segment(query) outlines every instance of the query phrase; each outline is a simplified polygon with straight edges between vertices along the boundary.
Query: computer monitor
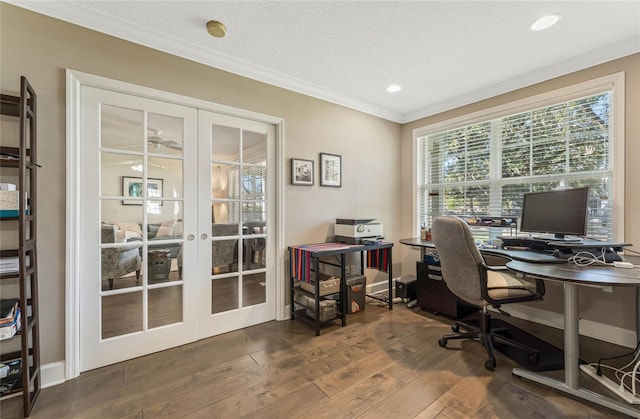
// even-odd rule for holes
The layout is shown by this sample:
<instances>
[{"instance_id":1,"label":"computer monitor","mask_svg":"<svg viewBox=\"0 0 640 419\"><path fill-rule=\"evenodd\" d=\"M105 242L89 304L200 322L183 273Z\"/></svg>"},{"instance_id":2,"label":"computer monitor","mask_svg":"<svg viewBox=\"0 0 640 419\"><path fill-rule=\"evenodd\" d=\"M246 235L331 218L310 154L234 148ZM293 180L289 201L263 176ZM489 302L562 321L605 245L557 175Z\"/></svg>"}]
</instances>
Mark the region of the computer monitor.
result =
<instances>
[{"instance_id":1,"label":"computer monitor","mask_svg":"<svg viewBox=\"0 0 640 419\"><path fill-rule=\"evenodd\" d=\"M567 235L586 236L587 212L589 187L581 187L572 189L525 193L523 199L520 231L527 232L554 234L554 240L570 240Z\"/></svg>"}]
</instances>

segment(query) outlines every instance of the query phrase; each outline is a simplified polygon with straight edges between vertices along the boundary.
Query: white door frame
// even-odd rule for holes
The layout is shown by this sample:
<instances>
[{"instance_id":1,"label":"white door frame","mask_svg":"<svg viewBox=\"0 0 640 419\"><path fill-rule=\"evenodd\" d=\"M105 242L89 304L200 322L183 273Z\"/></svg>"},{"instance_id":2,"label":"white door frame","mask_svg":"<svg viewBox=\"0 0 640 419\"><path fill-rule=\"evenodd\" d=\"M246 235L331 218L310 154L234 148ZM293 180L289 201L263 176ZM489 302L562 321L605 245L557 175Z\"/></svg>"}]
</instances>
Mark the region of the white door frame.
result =
<instances>
[{"instance_id":1,"label":"white door frame","mask_svg":"<svg viewBox=\"0 0 640 419\"><path fill-rule=\"evenodd\" d=\"M240 109L146 87L67 69L66 110L67 117L66 150L67 167L66 172L66 254L65 267L66 273L65 282L66 286L65 295L65 381L77 377L80 373L80 265L78 244L80 235L79 210L80 206L79 197L80 155L79 139L80 113L80 89L82 85L101 88L182 105L213 112L267 123L275 126L276 130L275 140L276 144L276 192L274 209L276 214L275 242L276 258L275 272L276 280L276 320L287 319L285 294L287 281L279 279L285 278L284 213L285 167L284 162L284 120L281 118Z\"/></svg>"}]
</instances>

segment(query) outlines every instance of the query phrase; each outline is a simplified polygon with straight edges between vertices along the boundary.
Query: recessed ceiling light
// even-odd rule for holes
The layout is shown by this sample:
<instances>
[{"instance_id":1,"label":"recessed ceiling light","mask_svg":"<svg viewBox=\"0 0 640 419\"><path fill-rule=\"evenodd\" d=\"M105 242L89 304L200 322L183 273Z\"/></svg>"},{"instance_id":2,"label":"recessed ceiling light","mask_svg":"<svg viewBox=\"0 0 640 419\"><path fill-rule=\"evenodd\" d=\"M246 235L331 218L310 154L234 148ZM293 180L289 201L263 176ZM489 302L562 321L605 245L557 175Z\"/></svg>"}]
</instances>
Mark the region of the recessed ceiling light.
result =
<instances>
[{"instance_id":1,"label":"recessed ceiling light","mask_svg":"<svg viewBox=\"0 0 640 419\"><path fill-rule=\"evenodd\" d=\"M558 22L561 17L561 14L552 14L541 17L537 20L531 24L530 29L534 31L544 30L552 26Z\"/></svg>"},{"instance_id":2,"label":"recessed ceiling light","mask_svg":"<svg viewBox=\"0 0 640 419\"><path fill-rule=\"evenodd\" d=\"M206 26L209 34L215 37L221 38L225 36L226 32L226 28L224 24L222 22L214 20L212 20L207 22Z\"/></svg>"},{"instance_id":3,"label":"recessed ceiling light","mask_svg":"<svg viewBox=\"0 0 640 419\"><path fill-rule=\"evenodd\" d=\"M396 93L402 90L402 87L396 84L392 84L387 87L386 91L390 93Z\"/></svg>"}]
</instances>

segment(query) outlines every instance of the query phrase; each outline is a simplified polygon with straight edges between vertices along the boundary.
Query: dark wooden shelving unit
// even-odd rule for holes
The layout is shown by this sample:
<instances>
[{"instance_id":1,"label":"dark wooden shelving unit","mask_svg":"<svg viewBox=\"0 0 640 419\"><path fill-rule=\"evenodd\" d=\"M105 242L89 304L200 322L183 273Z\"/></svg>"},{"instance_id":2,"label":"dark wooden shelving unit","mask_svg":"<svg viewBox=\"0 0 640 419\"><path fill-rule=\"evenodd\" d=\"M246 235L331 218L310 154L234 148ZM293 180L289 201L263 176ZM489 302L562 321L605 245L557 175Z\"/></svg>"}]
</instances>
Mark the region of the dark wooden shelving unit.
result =
<instances>
[{"instance_id":1,"label":"dark wooden shelving unit","mask_svg":"<svg viewBox=\"0 0 640 419\"><path fill-rule=\"evenodd\" d=\"M2 293L4 298L14 297L19 299L21 327L16 335L2 342L9 342L14 339L20 339L20 351L0 353L0 361L5 362L16 360L21 360L21 385L2 397L20 392L23 400L23 417L29 417L41 391L38 293L37 214L37 137L36 123L37 119L37 95L24 75L21 79L19 96L0 94L0 114L16 117L19 124L18 147L0 146L0 166L1 170L14 169L18 171L18 180L17 189L20 194L18 216L0 217L2 223L17 223L18 237L16 249L8 249L0 251L0 256L5 257L11 256L18 257L18 271L14 273L7 273L0 275L0 287L17 278L19 283L19 295L10 296L6 291ZM28 198L23 200L25 193Z\"/></svg>"}]
</instances>

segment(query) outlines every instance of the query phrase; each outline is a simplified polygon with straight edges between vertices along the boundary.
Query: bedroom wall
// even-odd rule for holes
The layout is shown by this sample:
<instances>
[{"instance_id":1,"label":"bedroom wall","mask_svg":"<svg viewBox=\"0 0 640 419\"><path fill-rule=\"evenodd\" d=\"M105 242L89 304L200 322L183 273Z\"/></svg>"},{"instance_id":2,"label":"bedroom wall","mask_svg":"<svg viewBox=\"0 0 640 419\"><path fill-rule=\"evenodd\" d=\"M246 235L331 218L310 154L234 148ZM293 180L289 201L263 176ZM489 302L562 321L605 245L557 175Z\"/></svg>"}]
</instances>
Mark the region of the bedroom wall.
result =
<instances>
[{"instance_id":1,"label":"bedroom wall","mask_svg":"<svg viewBox=\"0 0 640 419\"><path fill-rule=\"evenodd\" d=\"M388 239L395 240L400 238L399 218L400 206L399 182L400 150L399 146L400 128L398 124L306 96L228 73L37 14L5 3L0 3L0 89L2 93L17 94L20 76L25 74L38 93L38 119L40 173L38 189L41 213L38 228L39 241L40 307L42 362L46 364L64 359L65 325L65 185L66 169L65 72L67 68L278 117L285 119L285 161L287 185L285 189L285 245L320 242L333 234L332 224L336 217L370 216L383 222ZM315 160L317 169L319 152L343 155L343 187L336 188L293 186L289 184L288 166L290 157Z\"/></svg>"}]
</instances>

